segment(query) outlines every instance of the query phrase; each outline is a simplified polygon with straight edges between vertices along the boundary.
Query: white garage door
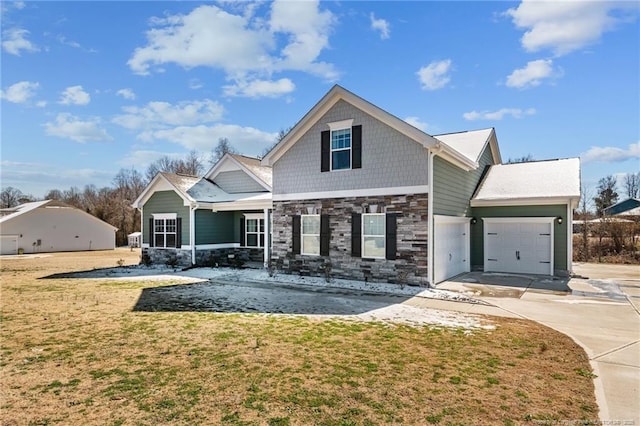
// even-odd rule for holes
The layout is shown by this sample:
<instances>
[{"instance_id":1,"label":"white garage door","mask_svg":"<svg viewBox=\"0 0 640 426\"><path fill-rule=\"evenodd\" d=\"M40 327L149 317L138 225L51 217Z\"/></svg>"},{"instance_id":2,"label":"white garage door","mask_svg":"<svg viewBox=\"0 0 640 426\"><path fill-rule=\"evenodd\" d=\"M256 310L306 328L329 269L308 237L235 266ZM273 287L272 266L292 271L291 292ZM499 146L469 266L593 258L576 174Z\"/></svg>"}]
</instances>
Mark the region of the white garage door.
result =
<instances>
[{"instance_id":1,"label":"white garage door","mask_svg":"<svg viewBox=\"0 0 640 426\"><path fill-rule=\"evenodd\" d=\"M553 218L484 218L484 271L553 275Z\"/></svg>"},{"instance_id":2,"label":"white garage door","mask_svg":"<svg viewBox=\"0 0 640 426\"><path fill-rule=\"evenodd\" d=\"M435 239L434 244L434 278L436 284L449 278L462 273L470 271L469 250L469 224L470 218L439 216L434 216L434 220L435 230L434 235Z\"/></svg>"},{"instance_id":3,"label":"white garage door","mask_svg":"<svg viewBox=\"0 0 640 426\"><path fill-rule=\"evenodd\" d=\"M18 236L16 235L2 235L0 238L0 254L2 255L17 254Z\"/></svg>"}]
</instances>

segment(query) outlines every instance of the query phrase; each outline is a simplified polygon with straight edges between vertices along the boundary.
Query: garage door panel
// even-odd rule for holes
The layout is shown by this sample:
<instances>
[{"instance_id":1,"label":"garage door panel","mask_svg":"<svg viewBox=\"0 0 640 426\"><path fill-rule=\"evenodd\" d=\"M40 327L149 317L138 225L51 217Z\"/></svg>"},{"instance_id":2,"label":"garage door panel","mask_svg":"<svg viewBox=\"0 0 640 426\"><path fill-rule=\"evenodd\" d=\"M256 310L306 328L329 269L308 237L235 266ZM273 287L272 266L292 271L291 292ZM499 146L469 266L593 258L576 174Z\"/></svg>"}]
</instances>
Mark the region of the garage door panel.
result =
<instances>
[{"instance_id":1,"label":"garage door panel","mask_svg":"<svg viewBox=\"0 0 640 426\"><path fill-rule=\"evenodd\" d=\"M529 218L520 222L516 219L502 219L502 221L494 219L486 219L484 236L485 240L485 271L498 272L544 274L549 275L553 273L552 264L552 253L553 249L552 234L552 218Z\"/></svg>"},{"instance_id":2,"label":"garage door panel","mask_svg":"<svg viewBox=\"0 0 640 426\"><path fill-rule=\"evenodd\" d=\"M434 228L434 278L435 282L440 282L458 274L469 271L468 250L469 245L468 224L468 220L449 222L443 222L437 220Z\"/></svg>"}]
</instances>

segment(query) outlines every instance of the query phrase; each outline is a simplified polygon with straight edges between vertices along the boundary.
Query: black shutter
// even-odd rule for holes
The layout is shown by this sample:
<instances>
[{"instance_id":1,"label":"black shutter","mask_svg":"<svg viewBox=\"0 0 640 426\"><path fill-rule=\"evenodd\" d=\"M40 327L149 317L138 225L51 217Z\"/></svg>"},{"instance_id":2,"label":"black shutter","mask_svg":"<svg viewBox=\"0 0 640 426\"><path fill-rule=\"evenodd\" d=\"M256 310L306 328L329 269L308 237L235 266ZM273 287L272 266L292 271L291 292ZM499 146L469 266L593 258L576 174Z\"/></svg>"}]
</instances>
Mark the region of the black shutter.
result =
<instances>
[{"instance_id":1,"label":"black shutter","mask_svg":"<svg viewBox=\"0 0 640 426\"><path fill-rule=\"evenodd\" d=\"M387 213L386 216L386 259L391 260L396 260L397 240L397 218L396 214L392 213Z\"/></svg>"},{"instance_id":2,"label":"black shutter","mask_svg":"<svg viewBox=\"0 0 640 426\"><path fill-rule=\"evenodd\" d=\"M177 218L176 221L176 243L175 247L177 248L181 248L182 242L182 218Z\"/></svg>"},{"instance_id":3,"label":"black shutter","mask_svg":"<svg viewBox=\"0 0 640 426\"><path fill-rule=\"evenodd\" d=\"M301 250L301 217L298 215L293 215L292 218L292 246L293 254L300 254Z\"/></svg>"},{"instance_id":4,"label":"black shutter","mask_svg":"<svg viewBox=\"0 0 640 426\"><path fill-rule=\"evenodd\" d=\"M330 232L329 215L323 214L325 215L320 215L320 255L325 256L329 256Z\"/></svg>"},{"instance_id":5,"label":"black shutter","mask_svg":"<svg viewBox=\"0 0 640 426\"><path fill-rule=\"evenodd\" d=\"M328 172L330 169L330 131L321 131L321 172Z\"/></svg>"},{"instance_id":6,"label":"black shutter","mask_svg":"<svg viewBox=\"0 0 640 426\"><path fill-rule=\"evenodd\" d=\"M243 247L246 245L245 226L245 219L246 218L242 217L240 219L240 246Z\"/></svg>"},{"instance_id":7,"label":"black shutter","mask_svg":"<svg viewBox=\"0 0 640 426\"><path fill-rule=\"evenodd\" d=\"M149 237L149 247L154 247L154 220L152 216L149 220L149 229L148 233Z\"/></svg>"},{"instance_id":8,"label":"black shutter","mask_svg":"<svg viewBox=\"0 0 640 426\"><path fill-rule=\"evenodd\" d=\"M352 237L351 246L351 253L352 257L361 257L361 215L357 213L352 213L351 231L351 239Z\"/></svg>"},{"instance_id":9,"label":"black shutter","mask_svg":"<svg viewBox=\"0 0 640 426\"><path fill-rule=\"evenodd\" d=\"M352 169L357 169L361 168L362 144L362 125L352 126Z\"/></svg>"}]
</instances>

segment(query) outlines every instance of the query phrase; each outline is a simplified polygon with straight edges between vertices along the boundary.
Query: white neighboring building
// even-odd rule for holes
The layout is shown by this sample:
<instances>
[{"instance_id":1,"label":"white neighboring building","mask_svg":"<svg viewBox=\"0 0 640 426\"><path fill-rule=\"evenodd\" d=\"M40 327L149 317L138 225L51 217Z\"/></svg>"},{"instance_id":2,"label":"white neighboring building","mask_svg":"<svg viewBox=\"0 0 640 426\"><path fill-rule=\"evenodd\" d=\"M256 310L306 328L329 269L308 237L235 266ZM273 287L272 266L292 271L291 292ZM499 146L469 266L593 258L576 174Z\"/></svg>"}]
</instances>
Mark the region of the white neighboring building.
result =
<instances>
[{"instance_id":1,"label":"white neighboring building","mask_svg":"<svg viewBox=\"0 0 640 426\"><path fill-rule=\"evenodd\" d=\"M115 232L117 228L81 210L60 202L51 200L26 203L12 208L0 209L0 254L7 254L73 251L102 250L115 250Z\"/></svg>"}]
</instances>

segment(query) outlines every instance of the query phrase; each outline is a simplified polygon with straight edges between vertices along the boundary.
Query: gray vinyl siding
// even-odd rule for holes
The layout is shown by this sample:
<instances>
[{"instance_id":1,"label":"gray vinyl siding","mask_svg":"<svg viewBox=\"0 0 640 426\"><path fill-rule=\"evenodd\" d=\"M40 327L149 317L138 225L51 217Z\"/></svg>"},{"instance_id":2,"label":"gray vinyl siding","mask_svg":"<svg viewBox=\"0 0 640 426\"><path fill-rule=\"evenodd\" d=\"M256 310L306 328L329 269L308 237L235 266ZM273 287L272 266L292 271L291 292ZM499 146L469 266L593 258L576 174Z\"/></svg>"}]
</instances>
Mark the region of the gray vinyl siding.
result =
<instances>
[{"instance_id":1,"label":"gray vinyl siding","mask_svg":"<svg viewBox=\"0 0 640 426\"><path fill-rule=\"evenodd\" d=\"M222 172L215 177L214 182L216 184L225 191L229 193L260 192L266 192L265 188L258 183L251 177L241 170Z\"/></svg>"},{"instance_id":2,"label":"gray vinyl siding","mask_svg":"<svg viewBox=\"0 0 640 426\"><path fill-rule=\"evenodd\" d=\"M556 217L560 216L564 218L563 224L559 224L554 220L554 270L559 271L564 271L568 270L567 257L567 205L555 205L541 206L520 206L498 207L473 207L471 213L477 219L477 223L471 226L471 257L472 267L483 268L484 260L483 227L482 218L503 217Z\"/></svg>"},{"instance_id":3,"label":"gray vinyl siding","mask_svg":"<svg viewBox=\"0 0 640 426\"><path fill-rule=\"evenodd\" d=\"M469 216L470 208L469 202L474 193L486 166L493 164L493 159L490 146L488 143L480 157L478 169L466 171L437 156L434 159L434 174L433 197L434 214L454 216Z\"/></svg>"},{"instance_id":4,"label":"gray vinyl siding","mask_svg":"<svg viewBox=\"0 0 640 426\"><path fill-rule=\"evenodd\" d=\"M208 244L232 243L237 241L235 237L235 229L238 225L234 220L234 212L213 212L209 210L196 210L195 215L196 245Z\"/></svg>"},{"instance_id":5,"label":"gray vinyl siding","mask_svg":"<svg viewBox=\"0 0 640 426\"><path fill-rule=\"evenodd\" d=\"M143 217L142 226L143 226L142 239L143 243L149 243L149 220L154 213L174 213L182 219L182 237L181 241L182 245L189 245L189 230L190 222L189 207L183 205L183 199L173 191L158 191L153 194L143 206Z\"/></svg>"},{"instance_id":6,"label":"gray vinyl siding","mask_svg":"<svg viewBox=\"0 0 640 426\"><path fill-rule=\"evenodd\" d=\"M341 99L273 165L273 194L279 194L361 189L423 185L428 185L428 157L427 150L419 144ZM321 172L321 132L329 129L327 123L339 121L353 119L353 125L362 125L362 168L357 169Z\"/></svg>"}]
</instances>

